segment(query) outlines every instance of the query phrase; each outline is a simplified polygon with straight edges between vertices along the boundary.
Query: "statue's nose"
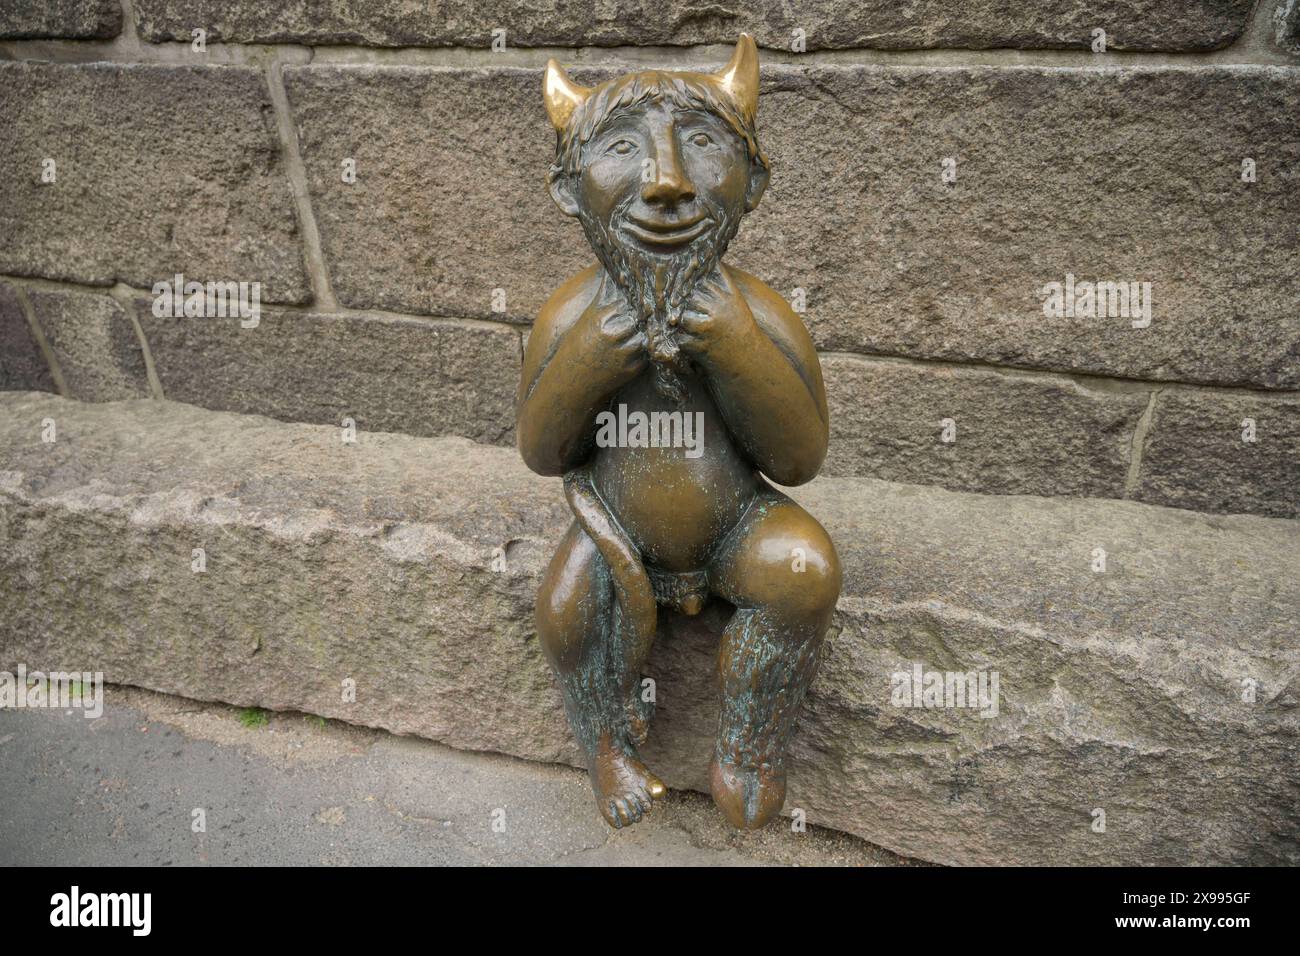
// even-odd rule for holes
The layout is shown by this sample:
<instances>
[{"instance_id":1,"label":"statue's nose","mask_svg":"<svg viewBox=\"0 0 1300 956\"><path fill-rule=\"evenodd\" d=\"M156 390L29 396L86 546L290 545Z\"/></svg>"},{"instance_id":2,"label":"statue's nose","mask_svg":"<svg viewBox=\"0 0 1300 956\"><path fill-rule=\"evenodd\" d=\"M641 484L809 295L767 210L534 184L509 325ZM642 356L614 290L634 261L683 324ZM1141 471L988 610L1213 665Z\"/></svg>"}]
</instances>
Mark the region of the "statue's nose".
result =
<instances>
[{"instance_id":1,"label":"statue's nose","mask_svg":"<svg viewBox=\"0 0 1300 956\"><path fill-rule=\"evenodd\" d=\"M660 145L651 161L651 167L645 171L641 194L645 202L658 205L672 206L694 200L694 189L682 166L674 138L669 137Z\"/></svg>"}]
</instances>

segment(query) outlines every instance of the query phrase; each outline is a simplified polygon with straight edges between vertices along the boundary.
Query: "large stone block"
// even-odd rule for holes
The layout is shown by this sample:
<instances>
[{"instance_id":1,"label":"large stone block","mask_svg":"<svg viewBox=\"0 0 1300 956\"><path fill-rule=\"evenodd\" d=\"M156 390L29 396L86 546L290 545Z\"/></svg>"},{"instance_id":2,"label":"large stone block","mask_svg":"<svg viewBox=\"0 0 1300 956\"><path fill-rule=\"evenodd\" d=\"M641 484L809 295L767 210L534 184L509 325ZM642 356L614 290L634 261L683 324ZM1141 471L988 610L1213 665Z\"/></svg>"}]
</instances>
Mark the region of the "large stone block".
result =
<instances>
[{"instance_id":1,"label":"large stone block","mask_svg":"<svg viewBox=\"0 0 1300 956\"><path fill-rule=\"evenodd\" d=\"M1296 269L1300 212L1300 73L1282 68L1130 69L775 67L765 70L759 134L774 163L773 183L763 204L741 229L733 259L788 296L805 289L810 327L821 348L1140 378L1280 388L1300 385L1300 274ZM527 322L561 279L592 261L580 230L550 204L544 181L555 143L540 102L540 71L305 66L285 71L327 259L339 299L354 307L491 318L494 288L506 290L506 318ZM1045 286L1069 276L1080 282L1151 282L1151 325L1127 315L1087 318L1085 301L1071 318L1044 315ZM343 159L357 160L358 182L341 181ZM594 83L609 71L579 71L579 80ZM943 181L948 158L955 161L956 182ZM1255 182L1242 181L1246 159L1253 161Z\"/></svg>"},{"instance_id":2,"label":"large stone block","mask_svg":"<svg viewBox=\"0 0 1300 956\"><path fill-rule=\"evenodd\" d=\"M1212 391L1168 389L1157 395L1134 498L1152 503L1207 512L1250 513L1300 519L1300 395L1270 396L1253 393L1228 394Z\"/></svg>"},{"instance_id":3,"label":"large stone block","mask_svg":"<svg viewBox=\"0 0 1300 956\"><path fill-rule=\"evenodd\" d=\"M32 334L32 330L15 288L7 283L0 283L0 390L35 390L52 392L56 390L48 364Z\"/></svg>"},{"instance_id":4,"label":"large stone block","mask_svg":"<svg viewBox=\"0 0 1300 956\"><path fill-rule=\"evenodd\" d=\"M0 178L0 272L106 285L118 280L144 289L179 272L194 280L261 281L263 301L301 302L309 296L294 206L266 83L260 71L251 68L97 64L82 65L0 62L0 149L10 173ZM54 181L42 182L49 160L53 163Z\"/></svg>"},{"instance_id":5,"label":"large stone block","mask_svg":"<svg viewBox=\"0 0 1300 956\"><path fill-rule=\"evenodd\" d=\"M1273 519L1204 516L1129 502L974 495L861 479L822 479L798 493L833 535L845 567L845 586L822 672L813 686L794 746L789 808L907 855L947 863L1238 864L1300 862L1297 628L1300 624L1300 523ZM569 518L558 481L532 477L510 449L381 433L344 446L333 427L285 424L158 401L88 406L31 392L0 395L0 667L101 669L106 679L209 700L296 710L538 760L577 761L531 622L537 578ZM714 719L715 605L701 621L668 617L650 664L660 706L646 758L676 787L703 788ZM971 709L895 707L891 677L915 663L929 670L999 674L998 716L983 719ZM40 444L39 421L57 420L59 441ZM206 571L192 571L193 548L205 548ZM1092 831L1095 808L1106 811L1106 833ZM1095 571L1098 547L1108 553L1104 574ZM355 703L343 699L346 680L355 681Z\"/></svg>"},{"instance_id":6,"label":"large stone block","mask_svg":"<svg viewBox=\"0 0 1300 956\"><path fill-rule=\"evenodd\" d=\"M69 397L84 401L101 402L148 397L150 393L143 350L130 317L116 301L108 296L84 292L31 290L28 294L34 313L62 374Z\"/></svg>"},{"instance_id":7,"label":"large stone block","mask_svg":"<svg viewBox=\"0 0 1300 956\"><path fill-rule=\"evenodd\" d=\"M341 303L356 308L528 321L566 274L584 265L582 230L565 222L548 197L544 175L555 141L540 104L539 72L522 70L480 71L366 67L358 68L286 68L285 84L295 117L321 239L335 294ZM343 160L355 160L356 182L343 182ZM495 288L505 291L505 313L493 312Z\"/></svg>"},{"instance_id":8,"label":"large stone block","mask_svg":"<svg viewBox=\"0 0 1300 956\"><path fill-rule=\"evenodd\" d=\"M280 419L339 425L345 416L353 418L359 430L396 431L423 436L458 435L490 443L513 443L514 397L520 372L521 350L518 329L474 322L362 315L358 316L263 312L256 327L243 329L240 319L154 317L149 302L139 302L138 312L166 398L214 409L253 413Z\"/></svg>"},{"instance_id":9,"label":"large stone block","mask_svg":"<svg viewBox=\"0 0 1300 956\"><path fill-rule=\"evenodd\" d=\"M1294 268L1300 249L1300 135L1300 72L1280 67L1197 69L879 69L774 70L759 114L771 153L781 160L769 194L737 249L782 292L804 287L814 337L826 348L1087 372L1122 377L1282 388L1300 385L1300 270ZM1129 315L1088 317L1082 282L1151 283L1151 325ZM1044 287L1075 276L1079 296L1073 317L1046 316ZM944 159L954 160L955 182L943 182ZM1253 162L1254 182L1242 181L1245 160Z\"/></svg>"},{"instance_id":10,"label":"large stone block","mask_svg":"<svg viewBox=\"0 0 1300 956\"><path fill-rule=\"evenodd\" d=\"M326 0L286 5L259 3L253 0L135 0L142 36L151 41L188 40L193 27L205 27L211 38L247 42L343 43L379 46L490 46L494 29L505 29L509 46L583 46L733 43L738 32L749 31L763 45L789 51L800 29L808 50L859 47L898 49L959 47L1090 48L1094 29L1105 29L1111 50L1204 50L1226 45L1240 34L1250 13L1252 0L1047 0L1013 3L977 0L955 4L942 0L900 4L892 0L795 0L779 4L747 0L718 5L648 0L575 0L551 4L528 0L457 0L430 8L397 0L376 0L362 4Z\"/></svg>"},{"instance_id":11,"label":"large stone block","mask_svg":"<svg viewBox=\"0 0 1300 956\"><path fill-rule=\"evenodd\" d=\"M123 18L120 0L10 0L0 6L0 39L62 38L73 39L107 39L117 36L121 30Z\"/></svg>"},{"instance_id":12,"label":"large stone block","mask_svg":"<svg viewBox=\"0 0 1300 956\"><path fill-rule=\"evenodd\" d=\"M1149 398L1144 393L1081 385L1062 377L922 365L831 354L822 358L833 432L825 472L830 475L855 475L989 493L1122 498L1134 431Z\"/></svg>"}]
</instances>

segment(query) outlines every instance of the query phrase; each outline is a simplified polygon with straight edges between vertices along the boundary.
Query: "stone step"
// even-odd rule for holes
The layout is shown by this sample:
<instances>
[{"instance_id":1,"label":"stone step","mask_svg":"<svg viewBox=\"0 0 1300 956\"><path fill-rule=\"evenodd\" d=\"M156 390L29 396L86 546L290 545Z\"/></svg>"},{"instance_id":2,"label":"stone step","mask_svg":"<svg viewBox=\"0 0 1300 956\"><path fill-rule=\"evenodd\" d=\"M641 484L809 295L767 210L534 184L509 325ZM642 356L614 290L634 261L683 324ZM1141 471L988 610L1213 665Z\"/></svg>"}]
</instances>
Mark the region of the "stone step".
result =
<instances>
[{"instance_id":1,"label":"stone step","mask_svg":"<svg viewBox=\"0 0 1300 956\"><path fill-rule=\"evenodd\" d=\"M826 478L793 493L831 531L845 567L845 584L825 664L811 692L795 744L787 808L910 857L945 863L1239 864L1300 862L1297 679L1300 668L1300 521L1212 516L1122 501L978 495L856 478ZM345 444L341 430L148 400L85 405L42 393L3 393L0 407L0 668L102 670L106 680L200 699L308 713L539 761L579 762L530 621L538 577L569 517L558 481L529 474L513 450L460 440L362 432ZM675 788L704 789L714 719L715 609L698 620L668 619L649 666L660 705L646 759ZM996 716L968 707L907 708L893 677L919 664L927 672L975 672L999 683Z\"/></svg>"}]
</instances>

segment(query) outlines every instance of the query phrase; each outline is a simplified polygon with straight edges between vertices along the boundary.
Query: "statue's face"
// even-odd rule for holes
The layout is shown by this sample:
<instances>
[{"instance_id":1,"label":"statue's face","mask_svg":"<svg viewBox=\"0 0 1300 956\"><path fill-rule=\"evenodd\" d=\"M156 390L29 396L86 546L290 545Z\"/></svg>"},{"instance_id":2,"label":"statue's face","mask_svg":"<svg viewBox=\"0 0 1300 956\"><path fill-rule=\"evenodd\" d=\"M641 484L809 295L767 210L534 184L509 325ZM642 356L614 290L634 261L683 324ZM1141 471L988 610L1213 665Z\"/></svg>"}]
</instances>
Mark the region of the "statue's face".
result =
<instances>
[{"instance_id":1,"label":"statue's face","mask_svg":"<svg viewBox=\"0 0 1300 956\"><path fill-rule=\"evenodd\" d=\"M587 216L601 224L605 233L629 250L656 257L670 256L689 247L711 246L725 221L737 222L746 209L751 169L744 143L722 118L703 110L683 110L666 103L650 101L641 108L615 115L583 149L575 197Z\"/></svg>"},{"instance_id":2,"label":"statue's face","mask_svg":"<svg viewBox=\"0 0 1300 956\"><path fill-rule=\"evenodd\" d=\"M769 179L767 161L758 149L753 127L758 104L759 76L757 50L752 37L742 34L728 64L718 73L644 71L625 76L593 89L575 84L553 59L546 64L542 96L557 137L557 158L547 177L552 197L565 214L577 217L608 278L623 293L630 311L643 328L659 391L679 404L686 398L686 387L678 373L690 366L678 347L675 334L700 282L715 275L744 214L756 207Z\"/></svg>"}]
</instances>

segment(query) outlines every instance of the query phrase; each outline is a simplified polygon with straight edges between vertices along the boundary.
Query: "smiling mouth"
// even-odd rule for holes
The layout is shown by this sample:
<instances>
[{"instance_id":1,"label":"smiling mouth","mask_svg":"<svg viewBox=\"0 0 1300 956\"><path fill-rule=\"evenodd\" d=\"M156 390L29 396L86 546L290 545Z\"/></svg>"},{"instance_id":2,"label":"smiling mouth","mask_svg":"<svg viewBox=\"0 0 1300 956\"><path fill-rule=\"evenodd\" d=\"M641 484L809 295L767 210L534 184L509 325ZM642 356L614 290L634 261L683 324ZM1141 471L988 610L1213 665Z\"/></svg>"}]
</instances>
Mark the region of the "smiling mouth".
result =
<instances>
[{"instance_id":1,"label":"smiling mouth","mask_svg":"<svg viewBox=\"0 0 1300 956\"><path fill-rule=\"evenodd\" d=\"M625 228L637 239L644 243L653 245L672 246L690 242L706 231L712 223L708 216L701 216L689 222L657 223L628 219Z\"/></svg>"}]
</instances>

